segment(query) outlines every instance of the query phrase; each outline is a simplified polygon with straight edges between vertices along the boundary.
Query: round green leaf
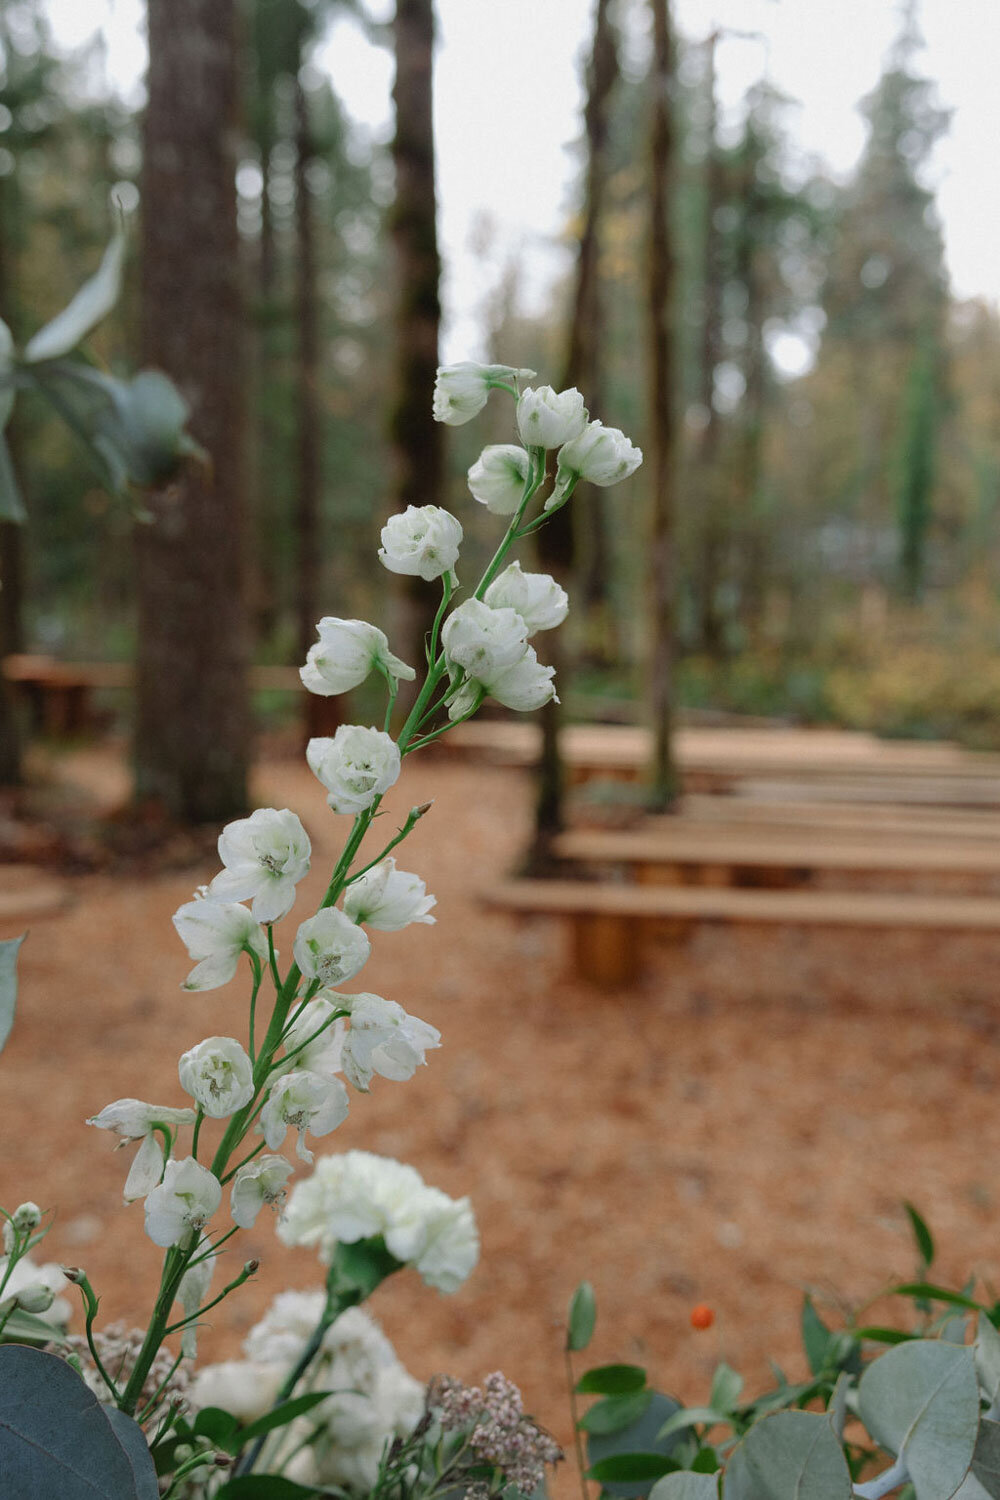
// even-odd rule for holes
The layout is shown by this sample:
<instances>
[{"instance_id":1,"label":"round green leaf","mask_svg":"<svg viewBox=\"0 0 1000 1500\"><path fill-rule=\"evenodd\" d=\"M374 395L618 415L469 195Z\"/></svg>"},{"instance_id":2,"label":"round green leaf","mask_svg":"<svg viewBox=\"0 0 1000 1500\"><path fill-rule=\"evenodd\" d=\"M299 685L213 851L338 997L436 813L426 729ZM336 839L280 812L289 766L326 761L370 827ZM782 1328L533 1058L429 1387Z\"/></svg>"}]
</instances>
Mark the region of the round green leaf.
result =
<instances>
[{"instance_id":1,"label":"round green leaf","mask_svg":"<svg viewBox=\"0 0 1000 1500\"><path fill-rule=\"evenodd\" d=\"M846 1459L828 1418L818 1413L791 1410L776 1413L761 1420L747 1433L742 1445L750 1491L759 1500L850 1500L852 1485Z\"/></svg>"},{"instance_id":2,"label":"round green leaf","mask_svg":"<svg viewBox=\"0 0 1000 1500\"><path fill-rule=\"evenodd\" d=\"M571 1351L581 1351L586 1348L592 1338L596 1322L596 1302L593 1287L589 1282L582 1282L577 1286L570 1300L567 1324L567 1348Z\"/></svg>"},{"instance_id":3,"label":"round green leaf","mask_svg":"<svg viewBox=\"0 0 1000 1500\"><path fill-rule=\"evenodd\" d=\"M675 1469L674 1461L664 1454L649 1452L630 1452L613 1455L596 1463L588 1470L587 1477L603 1484L614 1482L638 1482L657 1479Z\"/></svg>"},{"instance_id":4,"label":"round green leaf","mask_svg":"<svg viewBox=\"0 0 1000 1500\"><path fill-rule=\"evenodd\" d=\"M659 1433L666 1420L680 1408L673 1398L658 1392L652 1392L649 1404L641 1417L626 1428L611 1434L587 1434L586 1441L588 1460L592 1465L616 1454L642 1452L656 1452L670 1457L674 1448L683 1441L683 1435L661 1439ZM636 1500L649 1492L649 1478L644 1481L629 1483L606 1483L603 1488L616 1500Z\"/></svg>"},{"instance_id":5,"label":"round green leaf","mask_svg":"<svg viewBox=\"0 0 1000 1500\"><path fill-rule=\"evenodd\" d=\"M650 1491L649 1500L718 1500L718 1479L717 1474L695 1473L688 1470L667 1475L656 1482Z\"/></svg>"},{"instance_id":6,"label":"round green leaf","mask_svg":"<svg viewBox=\"0 0 1000 1500\"><path fill-rule=\"evenodd\" d=\"M977 1334L974 1349L974 1355L977 1373L981 1387L988 1401L992 1404L1000 1393L1000 1334L986 1315L981 1312L978 1317Z\"/></svg>"},{"instance_id":7,"label":"round green leaf","mask_svg":"<svg viewBox=\"0 0 1000 1500\"><path fill-rule=\"evenodd\" d=\"M979 1392L972 1349L930 1340L916 1340L893 1347L867 1367L858 1390L859 1414L872 1437L889 1452L903 1458L918 1500L949 1500L960 1485L972 1462L979 1423Z\"/></svg>"},{"instance_id":8,"label":"round green leaf","mask_svg":"<svg viewBox=\"0 0 1000 1500\"><path fill-rule=\"evenodd\" d=\"M980 1424L970 1474L963 1483L962 1489L972 1479L994 1500L1000 1500L1000 1423L982 1417Z\"/></svg>"},{"instance_id":9,"label":"round green leaf","mask_svg":"<svg viewBox=\"0 0 1000 1500\"><path fill-rule=\"evenodd\" d=\"M587 1411L578 1423L580 1429L592 1434L608 1434L619 1431L629 1426L640 1418L649 1406L653 1395L648 1389L623 1396L612 1396L599 1401Z\"/></svg>"},{"instance_id":10,"label":"round green leaf","mask_svg":"<svg viewBox=\"0 0 1000 1500\"><path fill-rule=\"evenodd\" d=\"M646 1371L641 1367L623 1364L612 1364L593 1368L585 1372L578 1381L576 1388L578 1392L583 1393L606 1395L627 1395L643 1390L646 1382Z\"/></svg>"}]
</instances>

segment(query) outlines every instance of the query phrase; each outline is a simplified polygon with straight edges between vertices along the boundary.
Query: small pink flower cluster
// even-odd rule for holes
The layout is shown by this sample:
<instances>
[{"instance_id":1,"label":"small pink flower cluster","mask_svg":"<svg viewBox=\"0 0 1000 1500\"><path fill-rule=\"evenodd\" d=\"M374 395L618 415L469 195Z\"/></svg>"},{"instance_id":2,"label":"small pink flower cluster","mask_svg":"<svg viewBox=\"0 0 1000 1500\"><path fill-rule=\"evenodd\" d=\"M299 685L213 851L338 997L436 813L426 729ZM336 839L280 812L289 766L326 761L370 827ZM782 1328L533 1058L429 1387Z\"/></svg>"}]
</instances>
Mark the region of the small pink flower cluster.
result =
<instances>
[{"instance_id":1,"label":"small pink flower cluster","mask_svg":"<svg viewBox=\"0 0 1000 1500\"><path fill-rule=\"evenodd\" d=\"M543 1480L545 1464L555 1464L563 1455L555 1440L524 1412L520 1390L499 1371L487 1375L482 1387L469 1387L450 1377L436 1377L428 1395L444 1430L471 1429L468 1441L477 1461L489 1464L502 1471L506 1480L524 1494L531 1494Z\"/></svg>"}]
</instances>

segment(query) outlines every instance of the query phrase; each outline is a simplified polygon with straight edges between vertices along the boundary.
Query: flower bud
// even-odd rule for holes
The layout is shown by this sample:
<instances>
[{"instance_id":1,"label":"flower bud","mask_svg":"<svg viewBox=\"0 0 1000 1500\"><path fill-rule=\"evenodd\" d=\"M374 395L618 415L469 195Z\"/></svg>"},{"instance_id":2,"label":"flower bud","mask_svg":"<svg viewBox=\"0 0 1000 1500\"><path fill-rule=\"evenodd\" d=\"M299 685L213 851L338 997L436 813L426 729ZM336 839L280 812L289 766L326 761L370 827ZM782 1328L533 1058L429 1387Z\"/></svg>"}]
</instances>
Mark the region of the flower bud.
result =
<instances>
[{"instance_id":1,"label":"flower bud","mask_svg":"<svg viewBox=\"0 0 1000 1500\"><path fill-rule=\"evenodd\" d=\"M457 561L464 531L457 519L447 511L433 505L418 507L408 505L406 510L391 517L381 531L382 546L378 554L380 561L390 572L408 576L419 576L426 581L431 581L451 571Z\"/></svg>"},{"instance_id":2,"label":"flower bud","mask_svg":"<svg viewBox=\"0 0 1000 1500\"><path fill-rule=\"evenodd\" d=\"M525 378L533 378L535 371L499 365L483 365L473 362L460 362L453 365L438 368L433 395L433 419L450 425L463 425L474 417L485 407L491 387Z\"/></svg>"},{"instance_id":3,"label":"flower bud","mask_svg":"<svg viewBox=\"0 0 1000 1500\"><path fill-rule=\"evenodd\" d=\"M608 487L628 477L642 464L642 454L619 429L605 427L600 421L590 422L581 433L565 443L558 454L556 483L552 494L546 502L545 509L550 509L567 497L578 480L582 479L597 486Z\"/></svg>"},{"instance_id":4,"label":"flower bud","mask_svg":"<svg viewBox=\"0 0 1000 1500\"><path fill-rule=\"evenodd\" d=\"M79 1284L86 1279L86 1273L84 1269L80 1267L70 1266L61 1266L60 1270L67 1280L73 1284Z\"/></svg>"},{"instance_id":5,"label":"flower bud","mask_svg":"<svg viewBox=\"0 0 1000 1500\"><path fill-rule=\"evenodd\" d=\"M526 623L529 637L539 631L558 627L565 619L568 612L568 597L565 590L549 575L540 573L524 573L516 560L494 579L485 592L484 602L493 608L513 608Z\"/></svg>"},{"instance_id":6,"label":"flower bud","mask_svg":"<svg viewBox=\"0 0 1000 1500\"><path fill-rule=\"evenodd\" d=\"M29 1200L24 1202L16 1208L12 1216L12 1224L16 1232L22 1235L31 1233L40 1226L42 1218L42 1212L37 1205Z\"/></svg>"},{"instance_id":7,"label":"flower bud","mask_svg":"<svg viewBox=\"0 0 1000 1500\"><path fill-rule=\"evenodd\" d=\"M530 457L523 447L516 445L490 445L485 448L476 462L468 471L468 486L473 497L496 515L511 515L517 510L523 496L530 469Z\"/></svg>"},{"instance_id":8,"label":"flower bud","mask_svg":"<svg viewBox=\"0 0 1000 1500\"><path fill-rule=\"evenodd\" d=\"M33 1314L42 1314L50 1309L55 1299L55 1294L52 1288L40 1282L35 1282L21 1289L16 1295L16 1305L25 1312Z\"/></svg>"},{"instance_id":9,"label":"flower bud","mask_svg":"<svg viewBox=\"0 0 1000 1500\"><path fill-rule=\"evenodd\" d=\"M584 431L588 415L581 393L575 387L558 393L550 386L543 386L536 389L528 388L522 393L517 406L517 426L522 440L527 447L559 448Z\"/></svg>"}]
</instances>

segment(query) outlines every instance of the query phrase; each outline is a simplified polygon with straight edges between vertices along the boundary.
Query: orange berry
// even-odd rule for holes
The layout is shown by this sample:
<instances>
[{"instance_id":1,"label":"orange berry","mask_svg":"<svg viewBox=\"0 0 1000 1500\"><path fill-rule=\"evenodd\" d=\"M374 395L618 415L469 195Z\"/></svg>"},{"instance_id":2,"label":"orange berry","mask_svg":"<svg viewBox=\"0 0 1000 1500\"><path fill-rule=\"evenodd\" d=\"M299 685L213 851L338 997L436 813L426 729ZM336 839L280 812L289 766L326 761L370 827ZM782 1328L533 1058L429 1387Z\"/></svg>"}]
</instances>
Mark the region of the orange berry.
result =
<instances>
[{"instance_id":1,"label":"orange berry","mask_svg":"<svg viewBox=\"0 0 1000 1500\"><path fill-rule=\"evenodd\" d=\"M714 1310L706 1304L697 1304L690 1312L690 1322L692 1327L697 1330L706 1330L713 1325L715 1318Z\"/></svg>"}]
</instances>

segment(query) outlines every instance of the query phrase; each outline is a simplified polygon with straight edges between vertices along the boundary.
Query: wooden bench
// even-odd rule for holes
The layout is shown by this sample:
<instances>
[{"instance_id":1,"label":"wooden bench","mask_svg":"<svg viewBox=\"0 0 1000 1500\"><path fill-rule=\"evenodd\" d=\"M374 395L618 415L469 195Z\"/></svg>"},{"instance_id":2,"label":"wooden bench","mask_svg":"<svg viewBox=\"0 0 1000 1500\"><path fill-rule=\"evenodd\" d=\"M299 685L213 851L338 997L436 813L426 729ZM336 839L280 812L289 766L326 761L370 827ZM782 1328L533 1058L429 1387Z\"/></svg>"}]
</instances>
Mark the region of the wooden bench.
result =
<instances>
[{"instance_id":1,"label":"wooden bench","mask_svg":"<svg viewBox=\"0 0 1000 1500\"><path fill-rule=\"evenodd\" d=\"M576 881L517 879L502 884L483 894L487 906L519 916L555 916L565 920L570 929L573 970L579 979L603 988L623 986L635 978L642 963L643 939L650 928L679 939L698 923L933 931L1000 935L1000 899L822 891L766 891L616 884Z\"/></svg>"},{"instance_id":2,"label":"wooden bench","mask_svg":"<svg viewBox=\"0 0 1000 1500\"><path fill-rule=\"evenodd\" d=\"M802 837L870 838L885 835L925 839L947 839L961 841L1000 841L1000 813L926 805L901 806L829 801L771 802L740 796L723 797L697 794L684 797L674 815L647 816L641 825L650 831L655 827L673 828L679 821L697 828L704 836L727 834L738 828L754 834L775 832Z\"/></svg>"},{"instance_id":3,"label":"wooden bench","mask_svg":"<svg viewBox=\"0 0 1000 1500\"><path fill-rule=\"evenodd\" d=\"M767 886L772 888L800 884L815 873L1000 876L1000 841L927 839L890 834L833 831L700 825L682 819L661 819L652 827L629 831L573 831L556 838L552 851L561 858L588 865L611 865L628 870L640 883Z\"/></svg>"}]
</instances>

